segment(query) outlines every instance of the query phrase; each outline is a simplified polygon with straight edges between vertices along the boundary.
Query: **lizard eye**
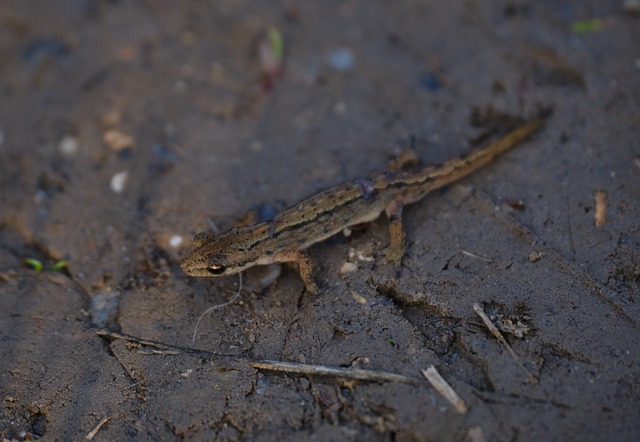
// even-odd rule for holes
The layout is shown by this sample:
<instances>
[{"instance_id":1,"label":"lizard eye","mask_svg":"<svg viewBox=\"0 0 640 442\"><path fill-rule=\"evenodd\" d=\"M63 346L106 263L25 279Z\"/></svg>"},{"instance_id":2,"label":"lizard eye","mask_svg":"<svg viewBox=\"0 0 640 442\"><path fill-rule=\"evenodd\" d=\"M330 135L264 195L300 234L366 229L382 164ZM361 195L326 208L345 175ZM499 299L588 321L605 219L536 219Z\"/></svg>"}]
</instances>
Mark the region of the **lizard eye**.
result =
<instances>
[{"instance_id":1,"label":"lizard eye","mask_svg":"<svg viewBox=\"0 0 640 442\"><path fill-rule=\"evenodd\" d=\"M209 266L207 269L211 274L215 275L219 275L223 274L226 269L226 267L221 265L211 265L213 266Z\"/></svg>"}]
</instances>

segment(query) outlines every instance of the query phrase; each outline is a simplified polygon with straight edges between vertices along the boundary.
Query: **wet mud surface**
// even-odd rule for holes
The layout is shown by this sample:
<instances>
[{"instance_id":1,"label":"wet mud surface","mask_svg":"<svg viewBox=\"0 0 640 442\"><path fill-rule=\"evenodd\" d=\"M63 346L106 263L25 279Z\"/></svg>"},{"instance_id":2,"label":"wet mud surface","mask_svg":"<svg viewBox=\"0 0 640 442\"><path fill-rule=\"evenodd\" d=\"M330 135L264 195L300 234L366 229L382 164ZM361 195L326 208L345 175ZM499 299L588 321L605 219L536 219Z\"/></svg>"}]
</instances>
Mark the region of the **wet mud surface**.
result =
<instances>
[{"instance_id":1,"label":"wet mud surface","mask_svg":"<svg viewBox=\"0 0 640 442\"><path fill-rule=\"evenodd\" d=\"M640 148L638 118L640 110L640 17L623 1L457 2L412 1L234 2L3 1L0 11L0 434L4 439L92 440L505 440L639 440L640 395L638 322L640 318ZM485 168L405 209L406 257L399 275L380 260L389 237L384 216L348 237L340 235L309 248L321 294L309 296L294 269L285 267L274 283L261 287L266 269L246 271L238 300L203 317L194 341L195 322L205 309L229 300L238 290L238 277L207 280L187 277L178 266L196 231L227 228L252 208L268 215L332 185L381 169L402 149L412 148L426 164L436 164L469 151L483 130L472 124L480 109L526 118L546 106L555 110L540 133ZM277 372L254 365L264 360L403 375L406 381L362 381L335 374L315 375ZM433 365L463 400L468 410L461 414L420 373ZM473 306L481 306L517 357L491 333Z\"/></svg>"}]
</instances>

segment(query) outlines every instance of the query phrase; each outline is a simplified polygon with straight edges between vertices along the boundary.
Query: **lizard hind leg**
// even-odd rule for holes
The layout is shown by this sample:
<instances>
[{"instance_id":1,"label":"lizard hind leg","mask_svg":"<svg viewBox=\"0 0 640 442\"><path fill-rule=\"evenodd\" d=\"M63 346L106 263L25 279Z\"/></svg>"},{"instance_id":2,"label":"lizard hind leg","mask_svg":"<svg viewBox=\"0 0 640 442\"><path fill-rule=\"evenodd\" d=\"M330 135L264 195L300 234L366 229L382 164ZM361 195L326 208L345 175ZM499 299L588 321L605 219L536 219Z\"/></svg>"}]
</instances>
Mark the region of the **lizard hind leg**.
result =
<instances>
[{"instance_id":1,"label":"lizard hind leg","mask_svg":"<svg viewBox=\"0 0 640 442\"><path fill-rule=\"evenodd\" d=\"M385 211L389 221L390 243L385 252L385 260L388 262L393 263L397 271L399 271L401 266L402 260L404 254L405 240L405 234L401 218L403 206L402 201L395 199L388 204Z\"/></svg>"}]
</instances>

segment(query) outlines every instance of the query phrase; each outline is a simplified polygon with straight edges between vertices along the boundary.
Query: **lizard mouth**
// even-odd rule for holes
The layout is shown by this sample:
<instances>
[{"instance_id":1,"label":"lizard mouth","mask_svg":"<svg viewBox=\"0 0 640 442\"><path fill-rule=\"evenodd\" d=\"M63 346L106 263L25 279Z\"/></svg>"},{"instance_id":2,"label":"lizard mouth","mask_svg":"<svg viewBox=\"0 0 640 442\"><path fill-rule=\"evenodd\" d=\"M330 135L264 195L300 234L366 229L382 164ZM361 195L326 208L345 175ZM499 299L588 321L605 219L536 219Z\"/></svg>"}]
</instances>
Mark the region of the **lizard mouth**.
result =
<instances>
[{"instance_id":1,"label":"lizard mouth","mask_svg":"<svg viewBox=\"0 0 640 442\"><path fill-rule=\"evenodd\" d=\"M201 274L201 272L205 267L198 265L197 261L193 259L193 255L189 254L184 258L180 264L180 266L184 272L191 276L195 276Z\"/></svg>"}]
</instances>

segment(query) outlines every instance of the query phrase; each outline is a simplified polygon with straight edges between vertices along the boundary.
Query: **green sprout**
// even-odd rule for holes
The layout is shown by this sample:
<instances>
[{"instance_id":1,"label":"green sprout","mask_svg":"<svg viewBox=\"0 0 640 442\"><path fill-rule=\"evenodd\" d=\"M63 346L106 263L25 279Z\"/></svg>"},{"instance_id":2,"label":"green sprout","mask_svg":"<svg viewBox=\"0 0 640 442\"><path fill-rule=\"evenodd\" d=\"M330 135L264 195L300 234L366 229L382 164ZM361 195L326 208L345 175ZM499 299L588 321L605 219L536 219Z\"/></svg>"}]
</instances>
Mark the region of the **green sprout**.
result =
<instances>
[{"instance_id":1,"label":"green sprout","mask_svg":"<svg viewBox=\"0 0 640 442\"><path fill-rule=\"evenodd\" d=\"M26 258L24 261L25 264L31 267L37 272L41 272L43 269L43 265L41 261L34 258Z\"/></svg>"},{"instance_id":2,"label":"green sprout","mask_svg":"<svg viewBox=\"0 0 640 442\"><path fill-rule=\"evenodd\" d=\"M571 29L574 34L584 34L594 32L602 29L604 24L602 20L598 19L588 19L586 20L578 20L571 23Z\"/></svg>"},{"instance_id":3,"label":"green sprout","mask_svg":"<svg viewBox=\"0 0 640 442\"><path fill-rule=\"evenodd\" d=\"M283 49L283 39L281 34L275 26L269 26L267 33L268 38L271 49L274 56L276 60L280 61L282 59L284 50Z\"/></svg>"},{"instance_id":4,"label":"green sprout","mask_svg":"<svg viewBox=\"0 0 640 442\"><path fill-rule=\"evenodd\" d=\"M61 271L67 268L68 263L64 260L58 260L51 267L53 271Z\"/></svg>"}]
</instances>

